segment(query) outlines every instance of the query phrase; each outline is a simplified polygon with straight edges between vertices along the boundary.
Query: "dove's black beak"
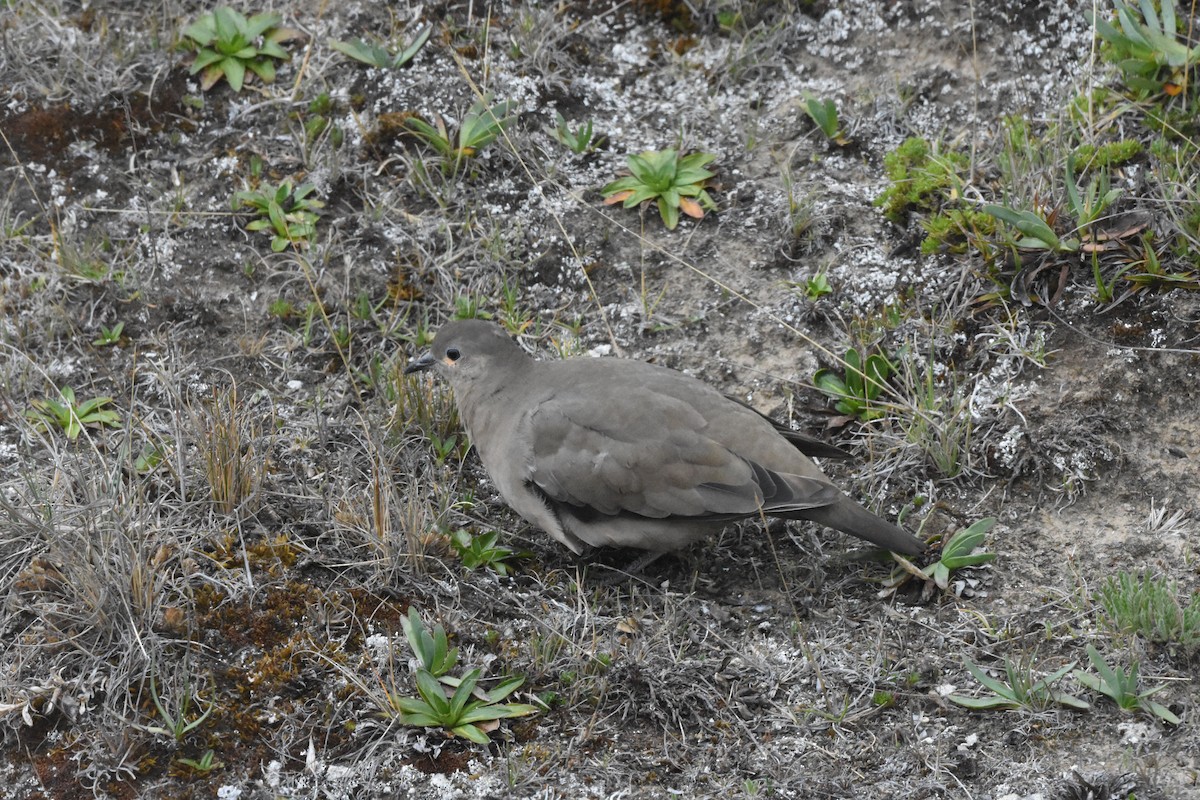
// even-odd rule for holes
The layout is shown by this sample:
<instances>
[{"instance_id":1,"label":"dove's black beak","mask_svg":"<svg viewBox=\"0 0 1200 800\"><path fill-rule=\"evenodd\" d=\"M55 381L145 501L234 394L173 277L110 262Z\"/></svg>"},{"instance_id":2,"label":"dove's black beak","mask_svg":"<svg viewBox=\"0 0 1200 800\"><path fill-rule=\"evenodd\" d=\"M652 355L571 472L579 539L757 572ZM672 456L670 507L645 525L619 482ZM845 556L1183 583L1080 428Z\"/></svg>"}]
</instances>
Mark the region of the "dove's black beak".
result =
<instances>
[{"instance_id":1,"label":"dove's black beak","mask_svg":"<svg viewBox=\"0 0 1200 800\"><path fill-rule=\"evenodd\" d=\"M412 362L404 369L403 374L407 375L428 370L437 364L437 359L428 351Z\"/></svg>"}]
</instances>

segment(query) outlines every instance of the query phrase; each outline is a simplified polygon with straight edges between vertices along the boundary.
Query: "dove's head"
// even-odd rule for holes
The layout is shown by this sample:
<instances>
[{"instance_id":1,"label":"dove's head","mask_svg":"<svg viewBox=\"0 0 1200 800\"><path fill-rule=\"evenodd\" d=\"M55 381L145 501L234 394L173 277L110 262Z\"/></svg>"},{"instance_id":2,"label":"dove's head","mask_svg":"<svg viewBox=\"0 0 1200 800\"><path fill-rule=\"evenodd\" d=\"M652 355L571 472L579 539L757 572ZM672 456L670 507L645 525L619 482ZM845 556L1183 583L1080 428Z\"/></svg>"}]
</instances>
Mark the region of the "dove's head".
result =
<instances>
[{"instance_id":1,"label":"dove's head","mask_svg":"<svg viewBox=\"0 0 1200 800\"><path fill-rule=\"evenodd\" d=\"M410 363L404 370L405 375L433 368L448 379L458 395L460 388L509 382L529 360L523 350L496 324L474 319L447 322L437 333L429 351Z\"/></svg>"}]
</instances>

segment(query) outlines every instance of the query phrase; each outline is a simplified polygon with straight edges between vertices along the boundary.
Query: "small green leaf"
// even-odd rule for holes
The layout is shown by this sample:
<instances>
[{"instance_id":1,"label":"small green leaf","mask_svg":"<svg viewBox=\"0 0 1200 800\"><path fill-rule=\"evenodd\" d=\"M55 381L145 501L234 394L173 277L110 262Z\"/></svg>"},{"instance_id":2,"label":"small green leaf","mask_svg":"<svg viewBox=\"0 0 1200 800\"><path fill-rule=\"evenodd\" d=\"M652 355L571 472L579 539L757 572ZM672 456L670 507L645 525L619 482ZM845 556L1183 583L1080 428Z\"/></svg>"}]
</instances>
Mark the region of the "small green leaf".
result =
<instances>
[{"instance_id":1,"label":"small green leaf","mask_svg":"<svg viewBox=\"0 0 1200 800\"><path fill-rule=\"evenodd\" d=\"M391 67L396 68L402 66L410 61L425 44L429 38L433 30L433 26L429 25L420 31L409 46L398 54L391 62Z\"/></svg>"},{"instance_id":2,"label":"small green leaf","mask_svg":"<svg viewBox=\"0 0 1200 800\"><path fill-rule=\"evenodd\" d=\"M279 14L273 13L261 13L251 17L241 28L241 35L249 40L255 39L261 35L270 28L278 26L282 22L282 18Z\"/></svg>"},{"instance_id":3,"label":"small green leaf","mask_svg":"<svg viewBox=\"0 0 1200 800\"><path fill-rule=\"evenodd\" d=\"M981 668L968 661L964 661L964 666L976 679L981 685L997 694L1010 700L1015 701L1015 696L1010 686L1006 685L991 677Z\"/></svg>"},{"instance_id":4,"label":"small green leaf","mask_svg":"<svg viewBox=\"0 0 1200 800\"><path fill-rule=\"evenodd\" d=\"M454 734L460 736L478 744L486 745L490 741L486 734L471 724L464 724L450 729Z\"/></svg>"},{"instance_id":5,"label":"small green leaf","mask_svg":"<svg viewBox=\"0 0 1200 800\"><path fill-rule=\"evenodd\" d=\"M221 71L224 75L228 83L235 92L240 92L244 83L245 67L241 61L234 57L226 57L218 65Z\"/></svg>"},{"instance_id":6,"label":"small green leaf","mask_svg":"<svg viewBox=\"0 0 1200 800\"><path fill-rule=\"evenodd\" d=\"M1154 715L1173 725L1177 725L1181 724L1181 719L1163 705L1153 701L1145 700L1144 707Z\"/></svg>"},{"instance_id":7,"label":"small green leaf","mask_svg":"<svg viewBox=\"0 0 1200 800\"><path fill-rule=\"evenodd\" d=\"M822 368L815 373L813 379L815 386L821 391L836 397L843 396L848 394L848 390L842 378L830 370Z\"/></svg>"},{"instance_id":8,"label":"small green leaf","mask_svg":"<svg viewBox=\"0 0 1200 800\"><path fill-rule=\"evenodd\" d=\"M1020 704L1012 700L997 696L975 698L962 695L952 694L947 699L959 705L978 710L1005 709L1012 709L1019 708Z\"/></svg>"},{"instance_id":9,"label":"small green leaf","mask_svg":"<svg viewBox=\"0 0 1200 800\"><path fill-rule=\"evenodd\" d=\"M351 42L330 39L329 44L331 48L363 63L381 68L390 64L390 57L386 49L369 44L362 40L355 40Z\"/></svg>"},{"instance_id":10,"label":"small green leaf","mask_svg":"<svg viewBox=\"0 0 1200 800\"><path fill-rule=\"evenodd\" d=\"M222 59L222 54L212 50L202 50L197 56L189 70L189 74L194 74Z\"/></svg>"},{"instance_id":11,"label":"small green leaf","mask_svg":"<svg viewBox=\"0 0 1200 800\"><path fill-rule=\"evenodd\" d=\"M843 359L846 365L845 382L849 394L856 398L864 398L864 385L861 358L857 350L850 347L846 352Z\"/></svg>"},{"instance_id":12,"label":"small green leaf","mask_svg":"<svg viewBox=\"0 0 1200 800\"><path fill-rule=\"evenodd\" d=\"M446 698L440 682L426 669L421 668L417 670L416 679L418 692L424 700L433 710L436 717L441 720L452 721L450 701Z\"/></svg>"},{"instance_id":13,"label":"small green leaf","mask_svg":"<svg viewBox=\"0 0 1200 800\"><path fill-rule=\"evenodd\" d=\"M660 215L664 223L668 230L673 230L677 227L680 217L678 205L672 205L668 203L666 199L660 196L657 201Z\"/></svg>"},{"instance_id":14,"label":"small green leaf","mask_svg":"<svg viewBox=\"0 0 1200 800\"><path fill-rule=\"evenodd\" d=\"M480 677L481 671L477 668L470 671L462 677L459 684L450 701L449 714L449 722L459 721Z\"/></svg>"}]
</instances>

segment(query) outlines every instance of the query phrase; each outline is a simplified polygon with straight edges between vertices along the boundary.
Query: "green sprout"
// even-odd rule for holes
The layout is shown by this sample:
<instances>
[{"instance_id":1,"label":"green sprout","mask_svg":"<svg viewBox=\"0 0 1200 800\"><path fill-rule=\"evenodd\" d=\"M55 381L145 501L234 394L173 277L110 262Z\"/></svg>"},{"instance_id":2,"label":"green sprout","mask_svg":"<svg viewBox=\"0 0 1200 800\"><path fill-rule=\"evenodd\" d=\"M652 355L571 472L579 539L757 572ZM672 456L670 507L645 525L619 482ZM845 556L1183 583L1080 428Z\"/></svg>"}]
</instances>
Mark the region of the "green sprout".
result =
<instances>
[{"instance_id":1,"label":"green sprout","mask_svg":"<svg viewBox=\"0 0 1200 800\"><path fill-rule=\"evenodd\" d=\"M495 141L515 120L513 113L514 105L510 100L493 105L490 93L474 103L463 118L456 136L451 136L441 116L436 114L433 125L418 117L411 117L405 121L405 125L427 143L453 167L470 157L477 155L478 151Z\"/></svg>"},{"instance_id":2,"label":"green sprout","mask_svg":"<svg viewBox=\"0 0 1200 800\"><path fill-rule=\"evenodd\" d=\"M124 324L123 322L119 322L110 328L102 325L100 333L91 343L95 346L102 347L116 345L121 341Z\"/></svg>"},{"instance_id":3,"label":"green sprout","mask_svg":"<svg viewBox=\"0 0 1200 800\"><path fill-rule=\"evenodd\" d=\"M493 531L473 536L465 529L459 529L450 534L450 541L464 567L470 570L485 567L504 577L510 573L512 566L508 563L510 559L526 557L527 553L515 551L507 546L498 544L500 532Z\"/></svg>"},{"instance_id":4,"label":"green sprout","mask_svg":"<svg viewBox=\"0 0 1200 800\"><path fill-rule=\"evenodd\" d=\"M992 561L997 555L993 553L974 553L982 545L985 535L995 523L997 519L989 517L980 520L954 534L943 547L940 559L922 570L926 577L932 579L941 590L948 589L950 574L963 567L978 565Z\"/></svg>"},{"instance_id":5,"label":"green sprout","mask_svg":"<svg viewBox=\"0 0 1200 800\"><path fill-rule=\"evenodd\" d=\"M278 298L269 303L267 313L271 316L283 320L285 320L297 314L297 310L292 302L284 298Z\"/></svg>"},{"instance_id":6,"label":"green sprout","mask_svg":"<svg viewBox=\"0 0 1200 800\"><path fill-rule=\"evenodd\" d=\"M436 435L430 435L430 441L433 448L436 462L440 465L445 464L452 454L453 455L458 445L458 438L456 434L451 434L444 437L440 437Z\"/></svg>"},{"instance_id":7,"label":"green sprout","mask_svg":"<svg viewBox=\"0 0 1200 800\"><path fill-rule=\"evenodd\" d=\"M436 625L432 633L425 628L420 616L414 607L410 606L407 617L401 619L402 628L412 650L422 664L422 668L437 678L443 677L457 663L458 649L449 647L447 633L440 623Z\"/></svg>"},{"instance_id":8,"label":"green sprout","mask_svg":"<svg viewBox=\"0 0 1200 800\"><path fill-rule=\"evenodd\" d=\"M1016 248L1047 250L1055 252L1077 252L1080 247L1080 240L1073 238L1061 239L1044 217L1032 211L1024 210L1017 210L1004 206L990 204L983 207L983 211L1017 229L1025 237L1011 242Z\"/></svg>"},{"instance_id":9,"label":"green sprout","mask_svg":"<svg viewBox=\"0 0 1200 800\"><path fill-rule=\"evenodd\" d=\"M221 762L215 762L215 750L207 749L200 759L194 759L183 757L176 759L177 763L191 769L197 773L202 774L209 772L213 769L222 765Z\"/></svg>"},{"instance_id":10,"label":"green sprout","mask_svg":"<svg viewBox=\"0 0 1200 800\"><path fill-rule=\"evenodd\" d=\"M943 546L939 560L922 568L913 564L904 557L892 554L899 566L883 583L879 596L886 597L894 594L911 580L916 579L924 581L923 598L931 595L935 586L945 591L949 588L951 575L961 568L986 563L996 558L995 553L975 552L982 544L986 533L996 522L995 518L984 518L954 534Z\"/></svg>"},{"instance_id":11,"label":"green sprout","mask_svg":"<svg viewBox=\"0 0 1200 800\"><path fill-rule=\"evenodd\" d=\"M1178 95L1188 80L1187 72L1200 63L1200 46L1190 47L1180 40L1180 34L1190 27L1190 21L1177 18L1173 0L1161 0L1161 14L1155 10L1155 4L1149 0L1139 0L1140 13L1122 0L1114 0L1114 8L1120 29L1088 10L1085 14L1099 36L1108 44L1107 55L1123 71L1125 84L1131 89L1143 95L1166 94L1170 96Z\"/></svg>"},{"instance_id":12,"label":"green sprout","mask_svg":"<svg viewBox=\"0 0 1200 800\"><path fill-rule=\"evenodd\" d=\"M137 474L144 475L155 471L162 463L167 454L165 447L145 442L134 459L134 469Z\"/></svg>"},{"instance_id":13,"label":"green sprout","mask_svg":"<svg viewBox=\"0 0 1200 800\"><path fill-rule=\"evenodd\" d=\"M105 408L114 402L113 398L106 396L97 397L83 402L77 402L74 390L70 387L64 387L58 390L58 399L48 398L32 401L33 408L26 411L24 416L42 431L57 428L63 430L69 440L76 440L84 428L119 427L120 417L117 411Z\"/></svg>"},{"instance_id":14,"label":"green sprout","mask_svg":"<svg viewBox=\"0 0 1200 800\"><path fill-rule=\"evenodd\" d=\"M964 660L964 667L991 693L977 698L953 693L947 698L956 704L976 710L1011 709L1043 710L1054 704L1062 705L1079 710L1091 708L1087 702L1052 687L1075 667L1075 661L1048 676L1035 680L1030 663L1018 663L1005 658L1005 680L998 680L989 676L981 667Z\"/></svg>"},{"instance_id":15,"label":"green sprout","mask_svg":"<svg viewBox=\"0 0 1200 800\"><path fill-rule=\"evenodd\" d=\"M1116 277L1122 278L1132 285L1131 293L1149 289L1159 289L1164 291L1174 288L1194 290L1200 289L1200 274L1194 268L1185 271L1168 273L1163 267L1161 259L1153 243L1154 235L1150 230L1142 234L1140 241L1142 258L1127 264L1126 269L1120 271Z\"/></svg>"},{"instance_id":16,"label":"green sprout","mask_svg":"<svg viewBox=\"0 0 1200 800\"><path fill-rule=\"evenodd\" d=\"M1068 208L1076 218L1077 229L1084 231L1102 216L1108 208L1121 194L1121 188L1112 188L1108 171L1105 167L1098 167L1088 186L1081 192L1076 182L1075 169L1075 157L1073 153L1067 156L1065 183Z\"/></svg>"},{"instance_id":17,"label":"green sprout","mask_svg":"<svg viewBox=\"0 0 1200 800\"><path fill-rule=\"evenodd\" d=\"M299 248L310 244L316 234L316 224L319 218L316 211L324 206L323 202L309 197L315 190L314 185L305 183L293 189L291 179L285 179L277 187L236 192L232 198L235 209L241 206L252 208L260 216L245 227L248 232L267 231L273 234L271 247L274 252L282 252L290 244Z\"/></svg>"},{"instance_id":18,"label":"green sprout","mask_svg":"<svg viewBox=\"0 0 1200 800\"><path fill-rule=\"evenodd\" d=\"M827 295L832 293L833 289L828 280L827 276L823 272L819 272L808 278L803 285L803 294L809 301L814 302Z\"/></svg>"},{"instance_id":19,"label":"green sprout","mask_svg":"<svg viewBox=\"0 0 1200 800\"><path fill-rule=\"evenodd\" d=\"M911 137L883 157L884 171L890 183L873 203L883 208L885 218L900 225L905 221L910 211L936 211L947 201L961 197L963 181L959 174L969 167L969 158L964 154L944 149L936 142L932 143L920 137Z\"/></svg>"},{"instance_id":20,"label":"green sprout","mask_svg":"<svg viewBox=\"0 0 1200 800\"><path fill-rule=\"evenodd\" d=\"M419 697L392 697L392 701L402 723L413 726L447 729L453 735L460 736L478 744L488 744L488 733L500 719L524 716L538 712L538 707L528 704L502 702L525 682L523 677L506 678L490 692L477 689L481 671L474 668L462 678L449 698L442 683L426 670L418 668L416 680Z\"/></svg>"},{"instance_id":21,"label":"green sprout","mask_svg":"<svg viewBox=\"0 0 1200 800\"><path fill-rule=\"evenodd\" d=\"M1128 711L1140 710L1157 717L1172 725L1180 725L1180 719L1166 707L1149 698L1164 689L1165 684L1146 691L1138 691L1138 662L1132 662L1128 673L1118 667L1110 667L1106 661L1090 643L1086 648L1089 659L1099 674L1093 675L1078 669L1074 671L1074 676L1081 684L1110 698L1123 710Z\"/></svg>"},{"instance_id":22,"label":"green sprout","mask_svg":"<svg viewBox=\"0 0 1200 800\"><path fill-rule=\"evenodd\" d=\"M680 212L697 219L703 218L705 210L715 210L715 204L704 187L713 174L704 167L717 157L708 153L695 153L681 158L673 148L659 151L647 151L627 157L627 164L631 174L613 181L601 189L606 205L621 203L626 209L656 200L661 218L668 229L674 230L680 219Z\"/></svg>"},{"instance_id":23,"label":"green sprout","mask_svg":"<svg viewBox=\"0 0 1200 800\"><path fill-rule=\"evenodd\" d=\"M840 128L837 107L833 100L820 100L811 96L805 96L803 107L808 116L814 121L828 140L843 147L849 144L850 140Z\"/></svg>"},{"instance_id":24,"label":"green sprout","mask_svg":"<svg viewBox=\"0 0 1200 800\"><path fill-rule=\"evenodd\" d=\"M216 707L216 703L210 703L201 715L193 719L189 719L193 697L190 681L185 678L181 694L182 698L178 714L170 711L159 695L153 673L150 677L150 690L154 705L165 726L142 726L146 732L161 735L169 735L177 742L181 742L186 735L201 725L211 714Z\"/></svg>"},{"instance_id":25,"label":"green sprout","mask_svg":"<svg viewBox=\"0 0 1200 800\"><path fill-rule=\"evenodd\" d=\"M566 120L561 113L556 112L556 126L548 130L553 138L576 154L581 154L594 150L602 137L593 137L593 123L590 119L576 131L572 131L569 127Z\"/></svg>"},{"instance_id":26,"label":"green sprout","mask_svg":"<svg viewBox=\"0 0 1200 800\"><path fill-rule=\"evenodd\" d=\"M480 744L488 744L487 733L494 729L500 719L524 716L539 711L534 705L502 702L525 682L523 677L507 677L489 692L477 687L482 671L474 668L460 679L447 674L457 661L458 648L450 648L445 630L439 623L431 634L424 626L414 607L410 606L407 617L401 619L405 635L414 653L422 665L416 672L417 697L400 697L388 692L389 705L405 725L447 729L450 733Z\"/></svg>"},{"instance_id":27,"label":"green sprout","mask_svg":"<svg viewBox=\"0 0 1200 800\"><path fill-rule=\"evenodd\" d=\"M363 63L380 68L397 69L408 64L426 43L434 27L427 26L418 32L411 42L394 55L385 48L359 40L348 42L330 39L329 45L334 49Z\"/></svg>"},{"instance_id":28,"label":"green sprout","mask_svg":"<svg viewBox=\"0 0 1200 800\"><path fill-rule=\"evenodd\" d=\"M201 73L201 89L207 91L223 77L236 93L241 91L247 69L255 74L265 83L273 83L275 76L275 61L288 61L291 56L279 45L283 42L300 37L301 33L293 29L277 27L283 19L279 14L271 13L256 14L248 19L238 12L228 7L222 7L201 17L183 30L183 35L191 40L197 52L189 74Z\"/></svg>"},{"instance_id":29,"label":"green sprout","mask_svg":"<svg viewBox=\"0 0 1200 800\"><path fill-rule=\"evenodd\" d=\"M1164 578L1145 573L1135 576L1122 570L1118 575L1107 578L1100 588L1099 599L1111 626L1120 633L1139 635L1150 642L1181 646L1188 654L1200 648L1200 594L1194 595L1185 607L1178 598L1176 585Z\"/></svg>"},{"instance_id":30,"label":"green sprout","mask_svg":"<svg viewBox=\"0 0 1200 800\"><path fill-rule=\"evenodd\" d=\"M845 373L840 375L828 369L819 369L814 375L813 381L817 389L836 399L835 409L844 415L868 421L882 417L885 412L875 404L883 389L885 383L894 370L887 358L880 353L870 354L864 361L856 348L849 348L844 355Z\"/></svg>"},{"instance_id":31,"label":"green sprout","mask_svg":"<svg viewBox=\"0 0 1200 800\"><path fill-rule=\"evenodd\" d=\"M335 106L331 96L326 92L321 92L307 105L307 114L298 111L292 112L291 117L302 122L305 133L305 143L310 144L317 142L328 131L330 143L334 149L340 148L344 140L344 133L341 127L332 120Z\"/></svg>"}]
</instances>

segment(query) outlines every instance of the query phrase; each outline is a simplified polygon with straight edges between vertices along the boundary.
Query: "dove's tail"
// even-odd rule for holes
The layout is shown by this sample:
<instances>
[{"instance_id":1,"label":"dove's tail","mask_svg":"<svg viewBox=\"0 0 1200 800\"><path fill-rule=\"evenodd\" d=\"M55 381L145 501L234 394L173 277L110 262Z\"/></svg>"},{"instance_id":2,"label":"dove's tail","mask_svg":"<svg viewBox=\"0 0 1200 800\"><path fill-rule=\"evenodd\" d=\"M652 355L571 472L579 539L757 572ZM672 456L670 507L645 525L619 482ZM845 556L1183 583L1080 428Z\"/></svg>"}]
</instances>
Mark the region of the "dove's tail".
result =
<instances>
[{"instance_id":1,"label":"dove's tail","mask_svg":"<svg viewBox=\"0 0 1200 800\"><path fill-rule=\"evenodd\" d=\"M919 555L927 548L924 543L905 530L884 520L863 508L844 494L839 501L828 506L807 509L793 516L808 519L858 537L890 551L910 555Z\"/></svg>"}]
</instances>

